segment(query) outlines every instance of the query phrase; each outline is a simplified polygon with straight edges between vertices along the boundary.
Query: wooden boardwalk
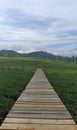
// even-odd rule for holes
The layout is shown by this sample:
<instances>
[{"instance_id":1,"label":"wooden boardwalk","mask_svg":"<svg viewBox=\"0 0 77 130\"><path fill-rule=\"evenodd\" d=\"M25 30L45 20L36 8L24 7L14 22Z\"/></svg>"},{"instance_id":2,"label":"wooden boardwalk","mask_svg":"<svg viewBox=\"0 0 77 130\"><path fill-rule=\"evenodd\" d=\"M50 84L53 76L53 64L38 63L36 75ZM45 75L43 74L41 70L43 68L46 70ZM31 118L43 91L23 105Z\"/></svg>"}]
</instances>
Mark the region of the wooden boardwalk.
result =
<instances>
[{"instance_id":1,"label":"wooden boardwalk","mask_svg":"<svg viewBox=\"0 0 77 130\"><path fill-rule=\"evenodd\" d=\"M1 127L0 126L0 130L77 130L77 127L70 114L67 110L66 108L58 96L53 88L50 84L45 75L41 69L37 69L33 77L29 83L26 88L22 93L10 111L3 123Z\"/></svg>"}]
</instances>

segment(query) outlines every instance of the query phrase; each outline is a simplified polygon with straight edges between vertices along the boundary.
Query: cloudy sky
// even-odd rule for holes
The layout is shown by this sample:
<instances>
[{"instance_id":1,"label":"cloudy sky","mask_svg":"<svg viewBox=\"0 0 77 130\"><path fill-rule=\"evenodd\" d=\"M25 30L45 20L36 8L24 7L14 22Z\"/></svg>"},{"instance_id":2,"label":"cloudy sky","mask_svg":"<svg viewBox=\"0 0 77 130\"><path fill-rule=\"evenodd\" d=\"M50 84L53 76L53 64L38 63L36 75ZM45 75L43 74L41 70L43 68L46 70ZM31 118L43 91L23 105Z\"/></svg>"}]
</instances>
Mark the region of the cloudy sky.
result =
<instances>
[{"instance_id":1,"label":"cloudy sky","mask_svg":"<svg viewBox=\"0 0 77 130\"><path fill-rule=\"evenodd\" d=\"M3 49L11 49L20 52L24 52L28 53L29 52L42 50L45 51L58 55L70 56L75 55L77 56L77 0L4 0L0 1L0 50Z\"/></svg>"}]
</instances>

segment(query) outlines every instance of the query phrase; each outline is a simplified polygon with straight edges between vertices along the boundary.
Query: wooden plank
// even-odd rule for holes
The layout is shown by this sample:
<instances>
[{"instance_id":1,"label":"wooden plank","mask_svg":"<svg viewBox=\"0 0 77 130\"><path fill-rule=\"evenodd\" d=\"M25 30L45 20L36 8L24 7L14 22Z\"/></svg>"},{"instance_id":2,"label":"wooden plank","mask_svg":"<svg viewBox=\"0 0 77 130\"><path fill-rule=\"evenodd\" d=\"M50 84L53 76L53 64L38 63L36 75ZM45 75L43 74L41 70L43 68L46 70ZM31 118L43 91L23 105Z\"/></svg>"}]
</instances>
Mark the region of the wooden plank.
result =
<instances>
[{"instance_id":1,"label":"wooden plank","mask_svg":"<svg viewBox=\"0 0 77 130\"><path fill-rule=\"evenodd\" d=\"M26 89L30 90L28 89L33 89L40 90L49 89L49 90L53 88L45 86L44 87L39 85L39 86L36 87L34 84L33 86L31 86L25 89L28 90Z\"/></svg>"},{"instance_id":2,"label":"wooden plank","mask_svg":"<svg viewBox=\"0 0 77 130\"><path fill-rule=\"evenodd\" d=\"M10 113L13 112L19 112L32 113L52 113L50 114L55 113L60 113L58 114L63 113L67 113L68 115L69 112L65 110L59 110L61 111L57 110L31 110L33 111L29 110L26 110L22 109L24 110L20 109L16 110L18 109L12 109L11 108Z\"/></svg>"},{"instance_id":3,"label":"wooden plank","mask_svg":"<svg viewBox=\"0 0 77 130\"><path fill-rule=\"evenodd\" d=\"M24 93L20 96L25 96L23 95L27 96L34 97L40 96L38 97L43 96L41 97L45 96L43 97L47 96L50 97L55 96L56 97L58 96L54 93L49 94L47 93L34 93L36 94L32 93Z\"/></svg>"},{"instance_id":4,"label":"wooden plank","mask_svg":"<svg viewBox=\"0 0 77 130\"><path fill-rule=\"evenodd\" d=\"M42 98L46 97L49 98L49 97L53 98L51 97L58 97L55 93L47 94L23 94L25 93L21 94L21 97L44 97Z\"/></svg>"},{"instance_id":5,"label":"wooden plank","mask_svg":"<svg viewBox=\"0 0 77 130\"><path fill-rule=\"evenodd\" d=\"M29 92L25 91L24 90L23 94L41 94L39 95L44 94L48 95L47 94L51 95L52 94L56 94L56 92L54 91L48 91L50 92L46 91L27 91Z\"/></svg>"},{"instance_id":6,"label":"wooden plank","mask_svg":"<svg viewBox=\"0 0 77 130\"><path fill-rule=\"evenodd\" d=\"M29 110L31 111L27 110L26 111L24 110L11 110L10 113L17 113L21 114L19 113L28 114L26 113L31 114L67 114L68 116L68 111L53 111L55 110L51 111L33 111Z\"/></svg>"},{"instance_id":7,"label":"wooden plank","mask_svg":"<svg viewBox=\"0 0 77 130\"><path fill-rule=\"evenodd\" d=\"M42 114L44 113L34 113L36 114L32 113L34 114L28 113L29 114L25 113L21 112L23 113L17 113L13 112L15 113L9 113L7 116L7 117L12 118L25 118L38 119L72 119L72 118L69 113L51 113L53 114L46 113Z\"/></svg>"},{"instance_id":8,"label":"wooden plank","mask_svg":"<svg viewBox=\"0 0 77 130\"><path fill-rule=\"evenodd\" d=\"M19 124L21 125L17 124L14 124L10 123L12 124L4 123L2 126L2 128L0 128L1 130L5 129L4 130L6 129L11 130L77 130L77 126L75 125L52 125L38 124Z\"/></svg>"},{"instance_id":9,"label":"wooden plank","mask_svg":"<svg viewBox=\"0 0 77 130\"><path fill-rule=\"evenodd\" d=\"M40 101L35 102L37 101L18 101L14 104L26 104L24 105L29 104L37 105L35 104L41 105L39 104L46 105L50 105L54 104L58 105L56 104L61 104L63 103L59 101L53 102L48 102L44 101L46 102L42 101L41 103L41 99Z\"/></svg>"},{"instance_id":10,"label":"wooden plank","mask_svg":"<svg viewBox=\"0 0 77 130\"><path fill-rule=\"evenodd\" d=\"M38 90L42 90L46 89L50 91L51 90L54 88L50 87L40 87L42 86L37 87L33 85L34 86L26 87L25 91L26 90L30 90L28 89L32 90L30 89L36 90L34 89Z\"/></svg>"},{"instance_id":11,"label":"wooden plank","mask_svg":"<svg viewBox=\"0 0 77 130\"><path fill-rule=\"evenodd\" d=\"M21 97L23 98L19 97L18 100L60 100L58 97L54 98L53 97L49 98L47 98L41 97L43 98L38 97L34 98L33 96L32 98L30 97L26 98L28 97Z\"/></svg>"},{"instance_id":12,"label":"wooden plank","mask_svg":"<svg viewBox=\"0 0 77 130\"><path fill-rule=\"evenodd\" d=\"M46 105L53 105L57 104L55 105L59 104L58 105L62 104L62 102L56 101L57 102L51 101L53 102L48 102L44 101L46 102L42 101L43 102L39 101L35 102L37 101L17 101L16 104L30 104L37 105L35 104L41 105L39 104Z\"/></svg>"},{"instance_id":13,"label":"wooden plank","mask_svg":"<svg viewBox=\"0 0 77 130\"><path fill-rule=\"evenodd\" d=\"M50 98L49 100L45 98L46 99L42 98L21 98L17 100L16 103L19 102L36 102L34 103L38 102L43 103L41 102L48 103L62 103L62 101L57 98L51 98L53 99Z\"/></svg>"},{"instance_id":14,"label":"wooden plank","mask_svg":"<svg viewBox=\"0 0 77 130\"><path fill-rule=\"evenodd\" d=\"M21 98L26 97L27 98L28 97L32 98L30 97L34 98L32 97L37 98L57 98L58 96L54 94L52 95L29 95L23 94L19 97Z\"/></svg>"},{"instance_id":15,"label":"wooden plank","mask_svg":"<svg viewBox=\"0 0 77 130\"><path fill-rule=\"evenodd\" d=\"M36 107L38 108L34 107L35 108L29 107L24 107L20 106L22 107L14 107L10 110L23 110L21 111L25 110L24 111L28 110L33 111L53 111L53 110L57 111L61 111L65 110L63 111L67 110L64 106L63 108L57 107L59 108L55 107L57 108L54 107L52 108L53 107L49 108L45 107L47 108L43 107L40 108Z\"/></svg>"},{"instance_id":16,"label":"wooden plank","mask_svg":"<svg viewBox=\"0 0 77 130\"><path fill-rule=\"evenodd\" d=\"M27 99L29 98L22 98L16 101L16 103L20 102L18 103L23 102L33 102L37 103L35 102L40 103L51 103L49 104L54 103L61 103L62 104L61 100L57 99L53 99L53 98L49 100L40 98L41 99L35 98L30 99L32 98Z\"/></svg>"},{"instance_id":17,"label":"wooden plank","mask_svg":"<svg viewBox=\"0 0 77 130\"><path fill-rule=\"evenodd\" d=\"M50 89L47 88L46 90L44 87L44 90L40 88L39 87L38 92L51 92L55 90L53 89L50 88ZM26 88L28 89L24 90L24 92L28 92L32 91L33 92L37 92L37 91L36 87L35 89L31 88L33 89L29 88L30 89Z\"/></svg>"},{"instance_id":18,"label":"wooden plank","mask_svg":"<svg viewBox=\"0 0 77 130\"><path fill-rule=\"evenodd\" d=\"M72 120L56 120L58 119L53 120L49 120L43 119L44 120L40 119L42 120L38 119L27 119L13 118L7 118L3 121L6 123L14 123L19 124L17 123L26 124L53 124L51 125L57 124L55 125L59 124L58 125L62 124L60 125L66 124L64 125L68 124L69 126L69 124L74 125L76 123Z\"/></svg>"},{"instance_id":19,"label":"wooden plank","mask_svg":"<svg viewBox=\"0 0 77 130\"><path fill-rule=\"evenodd\" d=\"M37 103L36 105L34 104L29 105L31 104L14 104L14 107L23 107L21 108L26 107L26 108L29 107L34 108L32 107L37 108L43 108L41 107L48 108L64 108L65 106L63 104L59 105L60 104L56 105L55 104L53 105L46 105L42 104L44 105L40 104L38 105Z\"/></svg>"}]
</instances>

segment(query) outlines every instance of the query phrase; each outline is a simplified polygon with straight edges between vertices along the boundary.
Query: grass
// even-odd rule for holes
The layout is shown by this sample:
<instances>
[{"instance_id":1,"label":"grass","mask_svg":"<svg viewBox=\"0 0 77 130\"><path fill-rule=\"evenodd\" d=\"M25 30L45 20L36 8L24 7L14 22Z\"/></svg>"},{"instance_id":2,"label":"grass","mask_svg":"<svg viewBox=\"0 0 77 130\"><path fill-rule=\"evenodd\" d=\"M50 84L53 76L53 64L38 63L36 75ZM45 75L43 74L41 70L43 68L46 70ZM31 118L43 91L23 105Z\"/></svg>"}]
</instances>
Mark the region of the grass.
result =
<instances>
[{"instance_id":1,"label":"grass","mask_svg":"<svg viewBox=\"0 0 77 130\"><path fill-rule=\"evenodd\" d=\"M53 86L56 91L66 106L69 111L71 112L72 116L77 123L77 120L77 84L77 63L71 62L66 62L58 60L46 60L37 58L19 57L11 57L13 58L7 57L0 57L0 120L2 121L11 108L15 101L21 93L31 78L33 74L37 67L38 68L46 68L44 69L48 79ZM12 68L15 67L17 68Z\"/></svg>"},{"instance_id":2,"label":"grass","mask_svg":"<svg viewBox=\"0 0 77 130\"><path fill-rule=\"evenodd\" d=\"M74 120L77 122L77 99L76 101L77 97L77 70L72 70L68 69L70 70L48 70L46 73L47 76L50 82L58 94L61 99L62 99L63 103L64 103L71 114Z\"/></svg>"},{"instance_id":3,"label":"grass","mask_svg":"<svg viewBox=\"0 0 77 130\"><path fill-rule=\"evenodd\" d=\"M34 72L32 71L26 71L16 70L18 71L14 70L0 70L0 121L1 123L11 108L18 97L24 89L31 78Z\"/></svg>"}]
</instances>

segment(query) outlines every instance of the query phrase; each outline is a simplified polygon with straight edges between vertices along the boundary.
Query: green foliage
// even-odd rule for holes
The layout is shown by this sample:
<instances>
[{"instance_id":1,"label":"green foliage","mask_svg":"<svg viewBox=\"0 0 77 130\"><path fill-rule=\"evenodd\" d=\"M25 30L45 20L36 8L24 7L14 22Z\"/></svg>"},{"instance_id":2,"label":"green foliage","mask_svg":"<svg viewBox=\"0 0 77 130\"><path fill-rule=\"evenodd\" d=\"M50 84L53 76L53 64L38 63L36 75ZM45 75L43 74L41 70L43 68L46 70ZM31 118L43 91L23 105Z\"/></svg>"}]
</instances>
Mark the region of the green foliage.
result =
<instances>
[{"instance_id":1,"label":"green foliage","mask_svg":"<svg viewBox=\"0 0 77 130\"><path fill-rule=\"evenodd\" d=\"M52 85L62 100L64 104L65 104L67 108L70 112L75 121L77 122L77 99L76 101L77 97L77 70L73 70L76 68L72 68L72 64L71 66L71 69L65 70L66 69L60 70L47 70L46 73L49 80Z\"/></svg>"},{"instance_id":2,"label":"green foliage","mask_svg":"<svg viewBox=\"0 0 77 130\"><path fill-rule=\"evenodd\" d=\"M4 96L0 95L0 121L1 123L4 118L8 113L10 109L14 103L14 100L10 98L8 98Z\"/></svg>"},{"instance_id":3,"label":"green foliage","mask_svg":"<svg viewBox=\"0 0 77 130\"><path fill-rule=\"evenodd\" d=\"M17 70L18 71L14 70L0 70L0 122L2 122L2 121L9 111L16 100L24 89L31 78L34 72L27 70L29 71L25 71Z\"/></svg>"}]
</instances>

